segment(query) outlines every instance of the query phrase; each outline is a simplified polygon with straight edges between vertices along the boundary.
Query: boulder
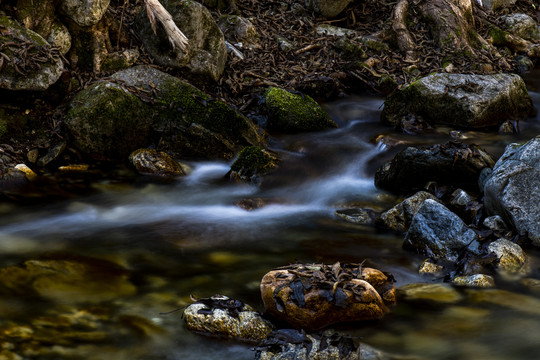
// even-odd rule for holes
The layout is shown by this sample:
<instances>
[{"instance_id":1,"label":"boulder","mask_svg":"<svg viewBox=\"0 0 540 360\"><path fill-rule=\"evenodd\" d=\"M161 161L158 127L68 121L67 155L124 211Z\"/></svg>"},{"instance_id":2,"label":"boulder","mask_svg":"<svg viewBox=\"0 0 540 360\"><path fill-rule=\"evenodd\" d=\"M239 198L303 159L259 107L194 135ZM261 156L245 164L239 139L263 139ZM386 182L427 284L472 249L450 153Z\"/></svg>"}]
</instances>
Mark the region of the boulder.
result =
<instances>
[{"instance_id":1,"label":"boulder","mask_svg":"<svg viewBox=\"0 0 540 360\"><path fill-rule=\"evenodd\" d=\"M261 147L255 146L252 146L243 148L232 165L228 175L230 178L245 182L251 182L257 184L261 183L261 177L269 173L277 168L279 163L279 160L276 155Z\"/></svg>"},{"instance_id":2,"label":"boulder","mask_svg":"<svg viewBox=\"0 0 540 360\"><path fill-rule=\"evenodd\" d=\"M502 275L504 278L511 279L519 278L527 275L530 270L527 259L527 255L519 245L506 239L502 238L489 244L488 248L488 252L492 252L497 256L498 262L496 266L498 273Z\"/></svg>"},{"instance_id":3,"label":"boulder","mask_svg":"<svg viewBox=\"0 0 540 360\"><path fill-rule=\"evenodd\" d=\"M502 16L500 20L502 20L504 29L511 33L524 39L533 41L539 39L540 35L537 22L530 16L526 14L522 13L514 13Z\"/></svg>"},{"instance_id":4,"label":"boulder","mask_svg":"<svg viewBox=\"0 0 540 360\"><path fill-rule=\"evenodd\" d=\"M222 295L215 295L210 298L196 300L196 302L188 306L184 311L183 317L187 328L192 331L205 335L228 338L255 343L265 338L274 330L274 326L267 320L262 318L258 312L255 312L253 308L239 300L231 299Z\"/></svg>"},{"instance_id":5,"label":"boulder","mask_svg":"<svg viewBox=\"0 0 540 360\"><path fill-rule=\"evenodd\" d=\"M321 14L322 16L331 18L335 17L341 13L348 5L353 0L306 0L305 2L307 7Z\"/></svg>"},{"instance_id":6,"label":"boulder","mask_svg":"<svg viewBox=\"0 0 540 360\"><path fill-rule=\"evenodd\" d=\"M309 334L291 329L280 329L270 334L267 338L260 342L256 348L255 360L288 360L292 359L301 360L389 360L393 359L393 357L383 353L365 344L359 342L348 335L344 334L336 333L330 330L326 331L321 334Z\"/></svg>"},{"instance_id":7,"label":"boulder","mask_svg":"<svg viewBox=\"0 0 540 360\"><path fill-rule=\"evenodd\" d=\"M493 11L496 11L502 9L507 8L515 4L517 0L477 0L482 6Z\"/></svg>"},{"instance_id":8,"label":"boulder","mask_svg":"<svg viewBox=\"0 0 540 360\"><path fill-rule=\"evenodd\" d=\"M435 196L425 191L420 191L380 215L376 220L377 225L392 230L399 232L405 232L407 231L414 216L424 201L428 199L439 201Z\"/></svg>"},{"instance_id":9,"label":"boulder","mask_svg":"<svg viewBox=\"0 0 540 360\"><path fill-rule=\"evenodd\" d=\"M418 116L431 123L439 123L468 128L481 128L499 126L507 119L527 117L534 112L534 106L523 81L518 75L511 74L478 75L437 73L420 79L388 97L385 102L381 117L382 122L399 128L403 119L412 114Z\"/></svg>"},{"instance_id":10,"label":"boulder","mask_svg":"<svg viewBox=\"0 0 540 360\"><path fill-rule=\"evenodd\" d=\"M0 293L7 295L16 295L26 297L37 296L62 303L85 302L100 302L110 300L115 300L123 296L129 296L134 294L136 290L135 286L128 280L129 273L123 268L113 263L103 260L79 257L72 257L63 259L28 260L19 265L0 268Z\"/></svg>"},{"instance_id":11,"label":"boulder","mask_svg":"<svg viewBox=\"0 0 540 360\"><path fill-rule=\"evenodd\" d=\"M59 79L64 69L64 66L58 50L50 46L45 39L38 34L28 29L4 15L0 14L0 27L8 30L0 32L0 44L3 44L2 52L6 57L2 56L0 70L0 89L17 90L42 91L47 89ZM24 52L24 59L21 57Z\"/></svg>"},{"instance_id":12,"label":"boulder","mask_svg":"<svg viewBox=\"0 0 540 360\"><path fill-rule=\"evenodd\" d=\"M251 121L221 101L217 101L186 82L148 66L138 66L116 73L107 80L101 80L77 94L71 103L65 121L66 127L72 138L72 145L84 154L107 159L126 159L133 150L153 144L159 145L158 149L179 158L190 159L231 159L241 147L252 145L261 145L266 141Z\"/></svg>"},{"instance_id":13,"label":"boulder","mask_svg":"<svg viewBox=\"0 0 540 360\"><path fill-rule=\"evenodd\" d=\"M274 130L285 133L293 133L324 130L331 128L337 128L337 125L315 100L306 95L274 87L270 87L265 94L265 103L268 114L268 128Z\"/></svg>"},{"instance_id":14,"label":"boulder","mask_svg":"<svg viewBox=\"0 0 540 360\"><path fill-rule=\"evenodd\" d=\"M427 199L422 204L413 218L408 231L405 236L405 240L404 245L411 248L433 259L443 259L449 261L454 262L458 259L459 253L466 249L476 252L474 248L477 244L478 236L474 231L467 227L465 223L456 215L449 210L443 205L433 200Z\"/></svg>"},{"instance_id":15,"label":"boulder","mask_svg":"<svg viewBox=\"0 0 540 360\"><path fill-rule=\"evenodd\" d=\"M540 246L540 135L523 144L512 144L507 146L504 153L494 166L493 170L486 180L484 187L484 205L488 214L501 216L506 224L514 227L521 235L527 235L534 245Z\"/></svg>"},{"instance_id":16,"label":"boulder","mask_svg":"<svg viewBox=\"0 0 540 360\"><path fill-rule=\"evenodd\" d=\"M237 44L240 43L241 47L251 49L256 48L260 48L260 38L256 28L250 20L237 15L223 15L218 18L217 24L223 33L227 41Z\"/></svg>"},{"instance_id":17,"label":"boulder","mask_svg":"<svg viewBox=\"0 0 540 360\"><path fill-rule=\"evenodd\" d=\"M490 155L476 146L455 142L449 142L445 144L439 144L428 147L409 147L401 151L390 161L386 163L377 170L375 176L375 186L382 189L398 194L404 194L423 188L428 181L435 181L444 185L449 185L471 189L476 189L479 176L482 169L493 167L494 161Z\"/></svg>"},{"instance_id":18,"label":"boulder","mask_svg":"<svg viewBox=\"0 0 540 360\"><path fill-rule=\"evenodd\" d=\"M137 27L139 35L146 49L159 65L176 68L187 68L192 75L199 76L217 81L223 72L227 57L227 53L224 36L207 8L198 2L189 0L177 0L168 2L167 8L177 26L189 40L188 48L186 52L178 48L173 49L163 29L159 28L156 35L150 26L145 9L142 9L137 18Z\"/></svg>"},{"instance_id":19,"label":"boulder","mask_svg":"<svg viewBox=\"0 0 540 360\"><path fill-rule=\"evenodd\" d=\"M90 1L72 0L61 0L60 9L72 20L76 22L80 26L86 27L97 24L105 14L109 6L110 0L94 0Z\"/></svg>"},{"instance_id":20,"label":"boulder","mask_svg":"<svg viewBox=\"0 0 540 360\"><path fill-rule=\"evenodd\" d=\"M374 319L380 318L389 311L387 306L395 304L395 289L393 285L393 277L376 269L364 267L358 264L343 264L337 263L331 266L322 264L303 265L299 264L287 266L271 271L264 276L260 286L263 302L268 313L279 320L287 322L295 328L309 330L317 330L336 323Z\"/></svg>"},{"instance_id":21,"label":"boulder","mask_svg":"<svg viewBox=\"0 0 540 360\"><path fill-rule=\"evenodd\" d=\"M151 149L138 149L131 153L129 157L129 161L135 168L139 174L144 175L156 176L168 178L173 178L186 175L186 170L188 170L185 165L183 166L170 157L167 153Z\"/></svg>"}]
</instances>

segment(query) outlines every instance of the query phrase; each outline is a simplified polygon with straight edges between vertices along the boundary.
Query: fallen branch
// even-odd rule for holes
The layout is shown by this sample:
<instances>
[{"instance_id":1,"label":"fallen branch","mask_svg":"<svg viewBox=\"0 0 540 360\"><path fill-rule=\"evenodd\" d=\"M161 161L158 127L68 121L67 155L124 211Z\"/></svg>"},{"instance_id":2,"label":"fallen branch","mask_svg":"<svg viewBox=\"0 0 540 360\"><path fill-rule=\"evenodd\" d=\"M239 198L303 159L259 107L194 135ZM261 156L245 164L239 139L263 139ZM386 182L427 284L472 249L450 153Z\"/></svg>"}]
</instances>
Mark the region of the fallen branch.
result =
<instances>
[{"instance_id":1,"label":"fallen branch","mask_svg":"<svg viewBox=\"0 0 540 360\"><path fill-rule=\"evenodd\" d=\"M169 12L162 6L158 0L145 0L147 14L154 34L157 34L156 19L161 23L173 48L179 47L183 52L187 52L188 43L188 39L176 25L173 20Z\"/></svg>"}]
</instances>

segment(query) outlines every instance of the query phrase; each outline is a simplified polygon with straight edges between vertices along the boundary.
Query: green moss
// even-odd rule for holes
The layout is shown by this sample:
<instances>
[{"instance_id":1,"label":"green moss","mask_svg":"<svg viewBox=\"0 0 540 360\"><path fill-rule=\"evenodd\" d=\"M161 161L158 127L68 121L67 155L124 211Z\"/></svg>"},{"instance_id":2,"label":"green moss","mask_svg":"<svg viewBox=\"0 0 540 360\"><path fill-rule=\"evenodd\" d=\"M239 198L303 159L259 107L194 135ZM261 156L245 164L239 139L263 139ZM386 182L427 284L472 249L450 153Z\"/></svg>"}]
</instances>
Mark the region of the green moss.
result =
<instances>
[{"instance_id":1,"label":"green moss","mask_svg":"<svg viewBox=\"0 0 540 360\"><path fill-rule=\"evenodd\" d=\"M240 152L236 161L231 166L231 170L236 173L242 178L250 178L257 175L263 175L276 168L279 162L278 158L263 148L255 146L249 146L251 147L246 147Z\"/></svg>"},{"instance_id":2,"label":"green moss","mask_svg":"<svg viewBox=\"0 0 540 360\"><path fill-rule=\"evenodd\" d=\"M492 43L496 46L506 46L507 42L506 37L508 34L507 32L495 26L490 29L489 34L492 40Z\"/></svg>"},{"instance_id":3,"label":"green moss","mask_svg":"<svg viewBox=\"0 0 540 360\"><path fill-rule=\"evenodd\" d=\"M334 128L338 126L321 107L317 102L307 95L295 94L283 89L272 87L267 90L265 95L266 105L269 117L268 122L269 128L284 132L318 131L330 128Z\"/></svg>"}]
</instances>

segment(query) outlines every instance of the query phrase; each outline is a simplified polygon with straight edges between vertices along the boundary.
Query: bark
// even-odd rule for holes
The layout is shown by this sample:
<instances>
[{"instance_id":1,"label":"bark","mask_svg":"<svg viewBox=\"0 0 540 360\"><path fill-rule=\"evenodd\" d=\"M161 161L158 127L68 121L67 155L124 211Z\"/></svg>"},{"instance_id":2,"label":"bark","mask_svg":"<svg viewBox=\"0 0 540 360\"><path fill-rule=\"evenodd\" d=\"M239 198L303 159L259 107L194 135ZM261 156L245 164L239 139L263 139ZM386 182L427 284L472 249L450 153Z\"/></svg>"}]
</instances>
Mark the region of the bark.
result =
<instances>
[{"instance_id":1,"label":"bark","mask_svg":"<svg viewBox=\"0 0 540 360\"><path fill-rule=\"evenodd\" d=\"M393 15L392 28L395 33L398 46L401 51L406 54L406 59L415 59L415 51L416 46L408 30L406 25L406 21L408 14L409 4L407 0L400 0L397 4L394 9Z\"/></svg>"}]
</instances>

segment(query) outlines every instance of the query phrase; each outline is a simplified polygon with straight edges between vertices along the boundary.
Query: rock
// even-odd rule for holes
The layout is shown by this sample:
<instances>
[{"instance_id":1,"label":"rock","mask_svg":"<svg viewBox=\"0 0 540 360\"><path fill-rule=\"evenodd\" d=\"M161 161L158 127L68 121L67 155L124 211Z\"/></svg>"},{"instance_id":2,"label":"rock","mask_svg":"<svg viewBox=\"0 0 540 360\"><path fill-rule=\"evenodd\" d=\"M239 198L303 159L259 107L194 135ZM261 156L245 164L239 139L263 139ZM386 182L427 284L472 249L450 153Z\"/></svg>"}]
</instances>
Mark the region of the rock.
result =
<instances>
[{"instance_id":1,"label":"rock","mask_svg":"<svg viewBox=\"0 0 540 360\"><path fill-rule=\"evenodd\" d=\"M252 307L238 300L231 299L222 295L215 295L207 299L200 299L186 308L183 315L186 326L189 330L206 335L228 338L255 343L265 338L274 330L274 326L267 320L263 319L259 313L254 311Z\"/></svg>"},{"instance_id":2,"label":"rock","mask_svg":"<svg viewBox=\"0 0 540 360\"><path fill-rule=\"evenodd\" d=\"M160 28L155 36L148 21L146 12L143 8L137 18L137 26L139 35L146 49L159 65L177 68L187 68L193 76L199 76L218 81L224 69L227 57L227 53L224 36L206 7L195 1L185 0L168 1L167 8L176 24L189 40L187 53L178 48L172 49L165 32Z\"/></svg>"},{"instance_id":3,"label":"rock","mask_svg":"<svg viewBox=\"0 0 540 360\"><path fill-rule=\"evenodd\" d=\"M245 147L239 154L237 158L231 166L231 169L227 175L231 178L246 182L252 182L258 185L261 181L261 177L271 172L277 168L279 163L279 160L276 155L263 148L255 146Z\"/></svg>"},{"instance_id":4,"label":"rock","mask_svg":"<svg viewBox=\"0 0 540 360\"><path fill-rule=\"evenodd\" d=\"M60 53L55 48L51 48L44 38L32 31L25 28L15 21L11 20L6 16L0 14L0 26L8 30L0 33L0 43L13 43L17 45L8 45L1 51L10 59L2 58L3 65L0 70L0 89L39 91L45 90L59 79L64 69L63 63L60 57ZM27 60L23 61L20 57L20 49L28 48L24 52ZM39 62L34 58L43 57L49 59L45 62Z\"/></svg>"},{"instance_id":5,"label":"rock","mask_svg":"<svg viewBox=\"0 0 540 360\"><path fill-rule=\"evenodd\" d=\"M289 52L295 49L295 46L291 41L284 37L277 35L276 36L276 41L277 41L279 45L279 49L285 52Z\"/></svg>"},{"instance_id":6,"label":"rock","mask_svg":"<svg viewBox=\"0 0 540 360\"><path fill-rule=\"evenodd\" d=\"M339 216L349 222L366 225L373 225L375 218L375 212L371 209L353 208L348 209L341 209L335 211L335 215Z\"/></svg>"},{"instance_id":7,"label":"rock","mask_svg":"<svg viewBox=\"0 0 540 360\"><path fill-rule=\"evenodd\" d=\"M451 209L469 224L476 223L476 220L480 217L483 207L483 203L479 202L477 198L473 196L464 190L460 189L456 189L450 196L449 205Z\"/></svg>"},{"instance_id":8,"label":"rock","mask_svg":"<svg viewBox=\"0 0 540 360\"><path fill-rule=\"evenodd\" d=\"M27 175L24 171L15 168L11 168L0 177L0 193L18 193L25 188L25 187L29 182Z\"/></svg>"},{"instance_id":9,"label":"rock","mask_svg":"<svg viewBox=\"0 0 540 360\"><path fill-rule=\"evenodd\" d=\"M313 10L321 14L322 16L331 18L335 17L341 13L348 5L352 0L306 0L305 3L308 8Z\"/></svg>"},{"instance_id":10,"label":"rock","mask_svg":"<svg viewBox=\"0 0 540 360\"><path fill-rule=\"evenodd\" d=\"M345 28L338 27L326 24L322 24L317 26L316 30L317 34L336 37L339 38L335 45L343 51L347 51L351 48L347 45L350 44L347 40L351 40L354 45L359 43L374 51L384 52L390 50L389 45L377 37L371 35L365 36L361 32Z\"/></svg>"},{"instance_id":11,"label":"rock","mask_svg":"<svg viewBox=\"0 0 540 360\"><path fill-rule=\"evenodd\" d=\"M27 180L32 181L36 179L37 178L37 174L25 164L17 164L15 167L16 170L22 171L27 179Z\"/></svg>"},{"instance_id":12,"label":"rock","mask_svg":"<svg viewBox=\"0 0 540 360\"><path fill-rule=\"evenodd\" d=\"M129 68L131 66L136 62L139 56L139 51L136 49L127 49L121 52L117 52L109 53L103 60L101 67L101 71L116 71Z\"/></svg>"},{"instance_id":13,"label":"rock","mask_svg":"<svg viewBox=\"0 0 540 360\"><path fill-rule=\"evenodd\" d=\"M36 165L40 167L44 167L48 165L59 157L65 149L67 145L66 141L62 140L48 150L47 154L37 159Z\"/></svg>"},{"instance_id":14,"label":"rock","mask_svg":"<svg viewBox=\"0 0 540 360\"><path fill-rule=\"evenodd\" d=\"M186 175L182 166L168 155L167 153L151 149L138 149L131 153L129 157L129 161L136 169L139 174L171 178Z\"/></svg>"},{"instance_id":15,"label":"rock","mask_svg":"<svg viewBox=\"0 0 540 360\"><path fill-rule=\"evenodd\" d=\"M404 245L415 249L419 252L433 259L442 259L454 262L458 259L459 253L467 248L474 252L474 243L477 243L478 237L474 231L467 227L465 223L456 215L449 210L443 205L433 200L427 199L422 204L413 218L408 231L405 236L405 240Z\"/></svg>"},{"instance_id":16,"label":"rock","mask_svg":"<svg viewBox=\"0 0 540 360\"><path fill-rule=\"evenodd\" d=\"M488 252L492 252L495 253L499 261L497 267L497 272L507 279L516 279L525 276L529 273L530 269L528 265L527 256L521 247L517 244L503 238L501 238L489 244L488 248Z\"/></svg>"},{"instance_id":17,"label":"rock","mask_svg":"<svg viewBox=\"0 0 540 360\"><path fill-rule=\"evenodd\" d=\"M284 89L272 87L265 92L265 102L268 115L268 128L274 130L286 133L292 133L312 131L318 131L337 127L337 125L315 100L306 95L293 93Z\"/></svg>"},{"instance_id":18,"label":"rock","mask_svg":"<svg viewBox=\"0 0 540 360\"><path fill-rule=\"evenodd\" d=\"M16 3L17 10L14 15L16 16L17 21L23 25L27 29L34 31L44 38L47 39L52 29L54 23L58 21L55 14L55 5L53 1L41 0L42 1L26 0L18 0Z\"/></svg>"},{"instance_id":19,"label":"rock","mask_svg":"<svg viewBox=\"0 0 540 360\"><path fill-rule=\"evenodd\" d=\"M66 55L71 48L72 40L71 35L67 27L59 21L56 21L52 23L49 35L48 34L47 40L51 45L57 47L62 54Z\"/></svg>"},{"instance_id":20,"label":"rock","mask_svg":"<svg viewBox=\"0 0 540 360\"><path fill-rule=\"evenodd\" d=\"M505 223L514 227L521 235L527 235L534 245L540 246L540 135L523 144L512 144L507 147L504 153L494 166L493 170L486 180L484 187L484 205L488 215L500 215Z\"/></svg>"},{"instance_id":21,"label":"rock","mask_svg":"<svg viewBox=\"0 0 540 360\"><path fill-rule=\"evenodd\" d=\"M242 48L246 48L251 49L260 48L260 37L255 27L249 19L236 15L223 15L218 18L217 24L223 33L227 41L237 44L240 43Z\"/></svg>"},{"instance_id":22,"label":"rock","mask_svg":"<svg viewBox=\"0 0 540 360\"><path fill-rule=\"evenodd\" d=\"M503 219L498 215L493 215L495 216L486 217L483 222L483 225L489 229L495 232L504 232L508 230L508 228L505 223Z\"/></svg>"},{"instance_id":23,"label":"rock","mask_svg":"<svg viewBox=\"0 0 540 360\"><path fill-rule=\"evenodd\" d=\"M81 26L85 27L97 24L105 14L109 6L110 0L95 0L91 1L71 0L61 0L60 9L71 19Z\"/></svg>"},{"instance_id":24,"label":"rock","mask_svg":"<svg viewBox=\"0 0 540 360\"><path fill-rule=\"evenodd\" d=\"M516 3L516 0L476 0L484 7L493 11L494 11L510 7Z\"/></svg>"},{"instance_id":25,"label":"rock","mask_svg":"<svg viewBox=\"0 0 540 360\"><path fill-rule=\"evenodd\" d=\"M467 276L459 276L452 279L452 283L457 286L469 287L488 288L495 286L495 282L493 277L489 275L479 274Z\"/></svg>"},{"instance_id":26,"label":"rock","mask_svg":"<svg viewBox=\"0 0 540 360\"><path fill-rule=\"evenodd\" d=\"M26 297L37 296L62 303L85 302L98 302L116 299L123 296L134 295L136 288L127 280L128 272L119 266L108 261L88 258L78 258L42 260L28 260L20 265L5 267L0 269L0 293Z\"/></svg>"},{"instance_id":27,"label":"rock","mask_svg":"<svg viewBox=\"0 0 540 360\"><path fill-rule=\"evenodd\" d=\"M514 13L502 16L500 19L503 23L504 29L513 34L527 40L537 40L540 36L537 22L530 16L526 14L522 13Z\"/></svg>"},{"instance_id":28,"label":"rock","mask_svg":"<svg viewBox=\"0 0 540 360\"><path fill-rule=\"evenodd\" d=\"M358 264L342 264L337 263L332 266L322 264L304 265L291 265L271 271L264 276L260 286L262 298L267 312L278 320L284 321L299 329L316 330L337 323L381 318L389 311L387 305L395 304L395 290L392 276L372 268L364 268Z\"/></svg>"},{"instance_id":29,"label":"rock","mask_svg":"<svg viewBox=\"0 0 540 360\"><path fill-rule=\"evenodd\" d=\"M427 148L419 147L409 147L401 151L390 161L386 163L377 170L374 181L376 187L398 194L405 194L423 188L428 181L435 181L444 185L450 185L467 189L476 189L479 176L482 169L493 166L494 161L489 154L475 146L456 142L449 142L445 144L438 144Z\"/></svg>"},{"instance_id":30,"label":"rock","mask_svg":"<svg viewBox=\"0 0 540 360\"><path fill-rule=\"evenodd\" d=\"M162 150L173 156L186 159L231 159L242 146L261 145L266 141L264 137L248 119L224 103L215 100L186 82L148 66L138 66L116 73L107 80L100 81L77 94L71 103L64 123L72 138L72 145L83 154L108 159L125 159L133 150L154 144L161 146L156 150Z\"/></svg>"},{"instance_id":31,"label":"rock","mask_svg":"<svg viewBox=\"0 0 540 360\"><path fill-rule=\"evenodd\" d=\"M376 222L379 226L399 232L405 232L407 231L414 216L423 202L427 199L430 199L435 201L439 201L435 196L425 191L420 191L383 213L377 218Z\"/></svg>"},{"instance_id":32,"label":"rock","mask_svg":"<svg viewBox=\"0 0 540 360\"><path fill-rule=\"evenodd\" d=\"M438 276L436 277L442 276L444 271L444 267L431 262L427 259L422 262L422 263L419 268L419 274L424 275L425 275Z\"/></svg>"},{"instance_id":33,"label":"rock","mask_svg":"<svg viewBox=\"0 0 540 360\"><path fill-rule=\"evenodd\" d=\"M141 99L118 84L108 81L100 80L77 94L70 103L64 124L71 138L71 145L83 154L87 156L99 159L126 159L131 152L138 148L148 146L153 113L152 109L140 100Z\"/></svg>"},{"instance_id":34,"label":"rock","mask_svg":"<svg viewBox=\"0 0 540 360\"><path fill-rule=\"evenodd\" d=\"M382 122L396 127L400 126L402 119L410 114L418 115L431 123L439 123L468 128L481 128L499 125L509 118L522 118L532 114L535 110L522 78L514 74L477 75L450 74L439 73L424 77L390 96L386 99L381 116Z\"/></svg>"},{"instance_id":35,"label":"rock","mask_svg":"<svg viewBox=\"0 0 540 360\"><path fill-rule=\"evenodd\" d=\"M289 360L291 359L302 360L390 360L394 358L362 343L359 343L348 335L337 333L330 330L326 331L321 334L306 334L297 330L287 329L281 329L272 333L255 347L256 353L255 360Z\"/></svg>"},{"instance_id":36,"label":"rock","mask_svg":"<svg viewBox=\"0 0 540 360\"><path fill-rule=\"evenodd\" d=\"M540 299L535 297L516 293L510 291L497 289L467 289L468 301L475 303L485 303L499 306L535 316L540 316Z\"/></svg>"},{"instance_id":37,"label":"rock","mask_svg":"<svg viewBox=\"0 0 540 360\"><path fill-rule=\"evenodd\" d=\"M402 286L397 290L400 299L409 302L429 302L447 304L456 303L462 300L463 296L458 291L448 284L442 283L413 283Z\"/></svg>"}]
</instances>

